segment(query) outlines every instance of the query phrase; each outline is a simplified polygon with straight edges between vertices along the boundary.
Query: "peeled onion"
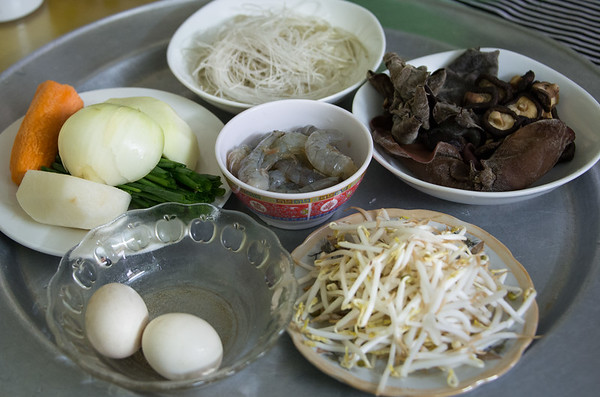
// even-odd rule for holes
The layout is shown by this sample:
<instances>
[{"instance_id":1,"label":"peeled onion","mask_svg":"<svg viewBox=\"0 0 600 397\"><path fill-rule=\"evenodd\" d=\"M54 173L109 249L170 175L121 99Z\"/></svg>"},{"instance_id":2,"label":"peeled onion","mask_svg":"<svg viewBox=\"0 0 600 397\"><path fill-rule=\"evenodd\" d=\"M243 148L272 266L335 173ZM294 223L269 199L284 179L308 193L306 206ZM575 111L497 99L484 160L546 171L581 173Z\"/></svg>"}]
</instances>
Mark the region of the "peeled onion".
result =
<instances>
[{"instance_id":1,"label":"peeled onion","mask_svg":"<svg viewBox=\"0 0 600 397\"><path fill-rule=\"evenodd\" d=\"M161 126L144 113L130 107L106 103L102 103L84 107L67 119L60 131L58 141L59 151L63 164L71 175L113 186L139 180L148 174L158 163L162 155L164 146L164 135Z\"/></svg>"},{"instance_id":2,"label":"peeled onion","mask_svg":"<svg viewBox=\"0 0 600 397\"><path fill-rule=\"evenodd\" d=\"M199 154L198 143L196 137L189 126L175 111L170 105L158 99L151 97L127 97L123 98L111 98L105 102L109 103L131 107L144 113L160 125L164 134L164 142L163 155L170 160L182 163L191 169L195 169Z\"/></svg>"}]
</instances>

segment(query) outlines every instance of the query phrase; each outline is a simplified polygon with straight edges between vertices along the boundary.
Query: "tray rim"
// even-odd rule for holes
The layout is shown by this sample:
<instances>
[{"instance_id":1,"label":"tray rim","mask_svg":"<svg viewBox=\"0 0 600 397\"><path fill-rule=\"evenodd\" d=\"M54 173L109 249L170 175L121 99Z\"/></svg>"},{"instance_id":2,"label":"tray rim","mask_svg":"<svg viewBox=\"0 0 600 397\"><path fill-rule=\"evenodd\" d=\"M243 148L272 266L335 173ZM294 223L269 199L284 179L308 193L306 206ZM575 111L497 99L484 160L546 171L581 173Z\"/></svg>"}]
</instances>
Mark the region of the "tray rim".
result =
<instances>
[{"instance_id":1,"label":"tray rim","mask_svg":"<svg viewBox=\"0 0 600 397\"><path fill-rule=\"evenodd\" d=\"M105 18L60 37L32 53L4 71L0 76L0 84L17 72L21 65L25 66L36 61L39 57L55 47L67 44L74 37L105 27L109 24L121 22L124 17L137 16L155 11L159 12L172 11L199 3L192 0L177 0L175 1L164 1L144 6ZM582 285L582 289L575 297L571 305L572 310L554 327L555 337L540 340L530 347L531 354L527 354L523 357L521 365L537 367L535 361L532 357L542 348L549 348L545 346L568 331L564 323L583 317L582 311L582 304L591 299L598 299L600 287L600 271L597 265L600 261L600 246L590 255L590 259L595 261L596 265L590 265L592 279L588 280ZM9 302L4 301L0 304L0 308L7 307L6 303L15 303L10 309L10 315L18 318L20 323L27 333L31 334L53 353L55 345L49 340L42 329L38 329L26 312L17 301L17 296L10 290L6 295ZM562 56L568 56L583 67L585 74L590 73L600 77L600 69L590 69L593 64L571 50L549 39L534 32L534 35L542 41L542 47L549 46L556 50L559 54L557 60ZM434 4L441 8L453 11L458 11L481 16L482 12L476 12L463 6L446 1L423 0L418 7L426 7ZM596 188L600 183L600 168L597 163L578 184L593 182ZM23 250L21 246L7 245L7 250L0 249L0 257L12 255L23 255L27 257L32 253ZM499 19L500 18L485 15L490 20L515 29L515 26ZM584 371L570 374L573 380L587 380ZM600 84L588 92L597 99L600 98ZM386 34L393 34L396 30L385 24ZM598 353L598 346L585 351L591 356L594 352ZM4 277L0 277L0 284L3 288L7 286ZM0 112L0 122L5 123L4 116L8 112ZM33 254L33 258L43 260L48 258ZM600 225L596 225L594 232L599 235ZM600 315L600 308L595 308L593 314ZM531 32L517 27L516 30ZM598 364L597 355L593 357ZM451 48L455 48L445 42L439 44L448 44ZM574 81L580 81L578 75ZM391 2L395 0L379 0ZM10 122L6 121L5 128ZM542 61L547 62L544 57Z\"/></svg>"}]
</instances>

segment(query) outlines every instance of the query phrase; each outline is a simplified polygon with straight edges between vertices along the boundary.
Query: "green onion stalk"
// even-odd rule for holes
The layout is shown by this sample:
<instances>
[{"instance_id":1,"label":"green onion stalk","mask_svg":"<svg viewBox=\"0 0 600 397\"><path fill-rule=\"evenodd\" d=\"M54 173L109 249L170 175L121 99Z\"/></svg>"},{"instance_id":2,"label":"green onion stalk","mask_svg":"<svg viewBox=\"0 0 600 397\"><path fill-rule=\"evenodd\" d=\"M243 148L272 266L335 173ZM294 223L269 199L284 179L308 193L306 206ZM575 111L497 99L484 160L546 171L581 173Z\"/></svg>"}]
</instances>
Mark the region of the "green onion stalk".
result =
<instances>
[{"instance_id":1,"label":"green onion stalk","mask_svg":"<svg viewBox=\"0 0 600 397\"><path fill-rule=\"evenodd\" d=\"M136 181L115 186L130 194L132 198L130 208L147 208L164 202L173 202L185 204L204 203L213 203L217 197L222 197L226 191L222 187L222 182L219 176L207 174L200 174L188 168L184 164L162 157L153 170L144 177ZM44 171L69 174L58 155L51 166L40 168Z\"/></svg>"}]
</instances>

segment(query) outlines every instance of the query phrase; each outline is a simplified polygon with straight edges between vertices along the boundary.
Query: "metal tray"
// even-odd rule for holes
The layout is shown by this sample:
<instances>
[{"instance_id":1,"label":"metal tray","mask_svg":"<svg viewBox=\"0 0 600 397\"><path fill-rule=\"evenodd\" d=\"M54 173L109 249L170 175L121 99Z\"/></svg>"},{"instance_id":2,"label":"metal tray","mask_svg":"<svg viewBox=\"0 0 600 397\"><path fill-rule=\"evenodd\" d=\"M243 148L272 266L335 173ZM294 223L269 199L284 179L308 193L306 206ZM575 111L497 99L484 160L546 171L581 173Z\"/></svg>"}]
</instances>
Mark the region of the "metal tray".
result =
<instances>
[{"instance_id":1,"label":"metal tray","mask_svg":"<svg viewBox=\"0 0 600 397\"><path fill-rule=\"evenodd\" d=\"M423 194L400 182L390 183L392 175L373 161L360 190L346 206L359 206L366 209L386 207L429 209L444 212L485 229L505 244L529 272L539 292L540 320L538 333L541 337L532 344L516 367L500 378L469 393L473 396L527 395L531 396L596 395L600 382L600 323L600 221L599 216L600 164L575 181L544 196L518 203L491 207L472 206L446 202ZM48 78L72 84L80 91L121 86L136 86L166 90L201 102L172 76L167 66L165 52L170 37L187 16L203 5L205 1L160 1L94 23L52 42L0 74L0 131L24 114L38 82ZM91 377L63 356L55 346L44 319L47 284L60 259L27 249L0 233L0 395L131 396L135 394ZM386 29L389 49L408 59L439 51L476 46L493 46L517 51L543 62L569 77L600 100L600 69L571 50L533 32L454 3L436 0L360 0L363 5L373 10ZM296 351L287 335L283 335L274 349L240 373L225 381L209 387L190 391L189 395L266 396L344 395L357 396L364 394L323 375ZM277 231L285 247L291 251L312 231ZM244 210L233 196L225 208ZM203 104L225 121L231 116Z\"/></svg>"}]
</instances>

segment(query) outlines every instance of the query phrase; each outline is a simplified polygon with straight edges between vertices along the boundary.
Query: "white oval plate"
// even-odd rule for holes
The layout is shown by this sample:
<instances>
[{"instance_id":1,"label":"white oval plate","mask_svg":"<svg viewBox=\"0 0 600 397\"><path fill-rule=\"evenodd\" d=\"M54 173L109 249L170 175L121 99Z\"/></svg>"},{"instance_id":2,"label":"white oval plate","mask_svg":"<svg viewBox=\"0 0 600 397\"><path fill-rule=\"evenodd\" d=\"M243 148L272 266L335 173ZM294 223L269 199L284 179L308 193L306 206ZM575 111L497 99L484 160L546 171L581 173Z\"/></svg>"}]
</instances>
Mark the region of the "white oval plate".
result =
<instances>
[{"instance_id":1,"label":"white oval plate","mask_svg":"<svg viewBox=\"0 0 600 397\"><path fill-rule=\"evenodd\" d=\"M189 64L184 53L193 41L194 36L200 33L209 33L234 16L246 13L256 13L257 9L267 7L275 9L287 8L300 14L315 15L326 20L333 26L339 27L355 34L364 45L368 52L367 68L375 70L379 67L385 50L386 42L383 28L375 16L368 10L358 5L344 0L217 0L209 3L190 16L177 30L170 41L167 52L167 59L169 67L176 78L185 86L208 102L230 113L237 113L252 106L251 105L226 99L209 94L198 84L189 71ZM366 80L362 78L340 92L319 100L334 103L359 87ZM364 74L366 78L367 69Z\"/></svg>"},{"instance_id":2,"label":"white oval plate","mask_svg":"<svg viewBox=\"0 0 600 397\"><path fill-rule=\"evenodd\" d=\"M71 248L80 242L88 230L47 225L36 222L23 211L16 199L17 186L11 181L9 168L10 156L13 142L21 122L22 118L12 124L0 134L0 212L0 230L11 239L27 247L46 254L57 256L62 256ZM217 165L214 149L215 141L224 124L216 116L200 105L184 97L158 90L143 88L130 88L126 87L95 90L79 94L87 106L117 97L148 96L162 100L171 106L190 126L199 141L200 156L196 171L221 176L226 194L211 204L222 207L230 196L231 192Z\"/></svg>"},{"instance_id":3,"label":"white oval plate","mask_svg":"<svg viewBox=\"0 0 600 397\"><path fill-rule=\"evenodd\" d=\"M558 84L560 88L560 101L557 108L560 118L576 132L576 153L573 160L556 166L529 188L514 191L498 192L483 192L464 190L436 185L417 178L405 167L378 145L374 144L374 158L380 164L412 187L438 198L461 203L481 205L494 205L521 201L547 193L585 173L600 159L600 136L597 132L597 127L600 123L600 104L586 91L568 78L551 68L526 56L508 50L500 49L498 77L506 81L515 75L522 75L529 70L533 70L538 80L544 80ZM365 125L369 126L370 120L382 112L382 98L372 86L367 82L358 90L353 102L353 112ZM463 49L439 53L407 61L414 66L426 66L430 72L447 65L466 50ZM482 48L481 51L493 51L497 48Z\"/></svg>"},{"instance_id":4,"label":"white oval plate","mask_svg":"<svg viewBox=\"0 0 600 397\"><path fill-rule=\"evenodd\" d=\"M512 328L526 337L507 341L499 359L486 360L483 368L464 366L456 368L455 372L460 382L457 387L447 386L445 374L440 371L416 372L404 378L396 378L390 377L382 394L388 396L445 396L454 395L468 391L484 383L495 379L506 372L515 365L535 335L538 322L538 308L535 302L525 314L525 323ZM485 242L485 250L490 258L490 269L506 268L511 271L504 284L520 287L524 290L535 286L524 268L501 242L480 228L443 213L425 210L386 209L390 217L404 217L423 219L430 219L432 224L466 227L467 234ZM287 328L295 346L305 358L322 371L332 377L357 389L371 393L376 392L384 363L372 370L361 368L345 369L329 356L305 344L306 337L292 326ZM320 251L331 231L326 224L308 236L305 241L292 252L292 257L297 264L302 263L312 265L316 254ZM365 220L360 212L335 221L338 223L355 223ZM305 276L306 270L300 266L296 266L296 277ZM377 210L368 211L375 217Z\"/></svg>"}]
</instances>

